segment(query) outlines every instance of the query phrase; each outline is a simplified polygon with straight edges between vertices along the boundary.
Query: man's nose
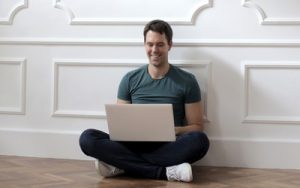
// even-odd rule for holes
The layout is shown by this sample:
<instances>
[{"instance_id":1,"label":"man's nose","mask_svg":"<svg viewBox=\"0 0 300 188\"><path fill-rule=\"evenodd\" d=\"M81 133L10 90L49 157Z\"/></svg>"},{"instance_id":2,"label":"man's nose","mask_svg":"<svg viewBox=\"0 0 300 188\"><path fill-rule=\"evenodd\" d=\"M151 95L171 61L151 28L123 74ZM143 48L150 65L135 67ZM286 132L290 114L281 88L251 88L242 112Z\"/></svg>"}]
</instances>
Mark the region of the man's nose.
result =
<instances>
[{"instance_id":1,"label":"man's nose","mask_svg":"<svg viewBox=\"0 0 300 188\"><path fill-rule=\"evenodd\" d=\"M152 49L154 51L152 52L157 52L158 50L158 48L155 44Z\"/></svg>"}]
</instances>

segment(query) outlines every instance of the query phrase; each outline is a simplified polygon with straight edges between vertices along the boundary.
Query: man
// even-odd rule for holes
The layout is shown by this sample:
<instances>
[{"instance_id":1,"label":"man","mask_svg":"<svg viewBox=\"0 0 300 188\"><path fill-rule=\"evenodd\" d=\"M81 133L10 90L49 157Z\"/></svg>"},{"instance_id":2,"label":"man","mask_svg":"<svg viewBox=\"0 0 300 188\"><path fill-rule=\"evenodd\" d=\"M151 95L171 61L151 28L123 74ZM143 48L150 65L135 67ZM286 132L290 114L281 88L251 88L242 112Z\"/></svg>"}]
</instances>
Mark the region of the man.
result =
<instances>
[{"instance_id":1,"label":"man","mask_svg":"<svg viewBox=\"0 0 300 188\"><path fill-rule=\"evenodd\" d=\"M168 53L173 44L172 41L173 32L169 24L161 20L153 20L146 25L144 29L144 44L149 61L149 64L141 67L126 74L121 81L118 92L117 104L140 103L169 103L173 105L173 109L176 135L176 141L172 142L121 142L111 141L108 134L98 130L93 129L89 129L83 132L80 138L80 145L83 152L87 155L96 158L96 167L100 175L105 177L109 177L125 173L127 175L138 177L157 179L164 179L172 181L178 181L189 182L193 179L191 166L190 164L202 158L206 153L209 147L209 142L207 137L203 132L203 125L201 101L200 89L194 76L188 72L184 71L169 63L168 58Z\"/></svg>"}]
</instances>

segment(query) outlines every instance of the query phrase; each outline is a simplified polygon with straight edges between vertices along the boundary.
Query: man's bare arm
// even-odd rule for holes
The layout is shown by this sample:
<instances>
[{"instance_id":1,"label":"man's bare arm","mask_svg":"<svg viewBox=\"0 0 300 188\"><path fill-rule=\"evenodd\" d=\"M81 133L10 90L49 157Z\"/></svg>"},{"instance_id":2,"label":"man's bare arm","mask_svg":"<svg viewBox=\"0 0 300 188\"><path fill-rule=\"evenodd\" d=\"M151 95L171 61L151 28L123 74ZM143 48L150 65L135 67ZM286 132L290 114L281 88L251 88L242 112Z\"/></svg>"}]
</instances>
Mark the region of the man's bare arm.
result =
<instances>
[{"instance_id":1,"label":"man's bare arm","mask_svg":"<svg viewBox=\"0 0 300 188\"><path fill-rule=\"evenodd\" d=\"M197 103L193 103L185 104L185 108L186 122L187 124L184 126L175 128L176 135L178 135L194 131L203 131L204 126L203 125L203 111L202 107L201 102L195 102Z\"/></svg>"}]
</instances>

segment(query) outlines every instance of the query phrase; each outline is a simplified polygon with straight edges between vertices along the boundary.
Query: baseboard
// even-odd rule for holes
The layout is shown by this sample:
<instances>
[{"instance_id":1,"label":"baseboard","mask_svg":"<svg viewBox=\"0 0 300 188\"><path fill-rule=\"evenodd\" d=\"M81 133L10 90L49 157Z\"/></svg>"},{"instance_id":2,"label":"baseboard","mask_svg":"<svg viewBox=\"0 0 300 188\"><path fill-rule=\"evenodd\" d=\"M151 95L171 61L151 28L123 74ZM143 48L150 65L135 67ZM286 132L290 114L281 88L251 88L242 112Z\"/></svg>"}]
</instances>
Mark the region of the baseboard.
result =
<instances>
[{"instance_id":1,"label":"baseboard","mask_svg":"<svg viewBox=\"0 0 300 188\"><path fill-rule=\"evenodd\" d=\"M197 165L214 166L235 167L258 168L287 169L300 169L300 140L280 140L229 138L210 138L211 142L209 152L202 160L194 164ZM85 156L81 151L78 142L80 131L49 131L31 130L9 129L0 129L0 155L28 156L33 157L54 158L91 160L92 158Z\"/></svg>"},{"instance_id":2,"label":"baseboard","mask_svg":"<svg viewBox=\"0 0 300 188\"><path fill-rule=\"evenodd\" d=\"M266 139L253 139L231 138L210 138L211 142L209 151L205 157L200 161L195 164L199 165L214 166L235 167L258 168L285 169L300 169L300 160L299 162L300 154L300 140L288 140Z\"/></svg>"},{"instance_id":3,"label":"baseboard","mask_svg":"<svg viewBox=\"0 0 300 188\"><path fill-rule=\"evenodd\" d=\"M3 155L26 156L31 157L56 158L71 159L81 159L85 160L90 158L85 156L81 151L79 144L79 138L80 132L70 131L60 131L40 130L36 130L4 129L0 129L0 143L1 145L0 150L0 154Z\"/></svg>"}]
</instances>

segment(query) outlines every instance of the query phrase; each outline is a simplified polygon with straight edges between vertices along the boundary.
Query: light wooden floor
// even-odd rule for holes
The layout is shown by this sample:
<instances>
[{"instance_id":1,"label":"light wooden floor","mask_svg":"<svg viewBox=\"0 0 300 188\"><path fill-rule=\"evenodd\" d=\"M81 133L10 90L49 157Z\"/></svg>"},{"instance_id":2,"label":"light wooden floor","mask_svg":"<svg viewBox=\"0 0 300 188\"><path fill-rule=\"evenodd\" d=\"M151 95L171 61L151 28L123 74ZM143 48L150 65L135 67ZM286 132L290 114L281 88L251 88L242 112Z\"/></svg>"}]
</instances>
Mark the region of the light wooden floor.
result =
<instances>
[{"instance_id":1,"label":"light wooden floor","mask_svg":"<svg viewBox=\"0 0 300 188\"><path fill-rule=\"evenodd\" d=\"M190 183L171 182L159 180L139 179L135 179L127 177L108 178L104 179L95 172L93 161L68 160L54 159L48 159L24 157L6 156L0 156L0 188L86 188L137 188L141 187L146 188L163 188L161 187L171 188L227 188L300 188L300 170L275 170L232 168L210 167L197 167L193 166L194 181Z\"/></svg>"}]
</instances>

